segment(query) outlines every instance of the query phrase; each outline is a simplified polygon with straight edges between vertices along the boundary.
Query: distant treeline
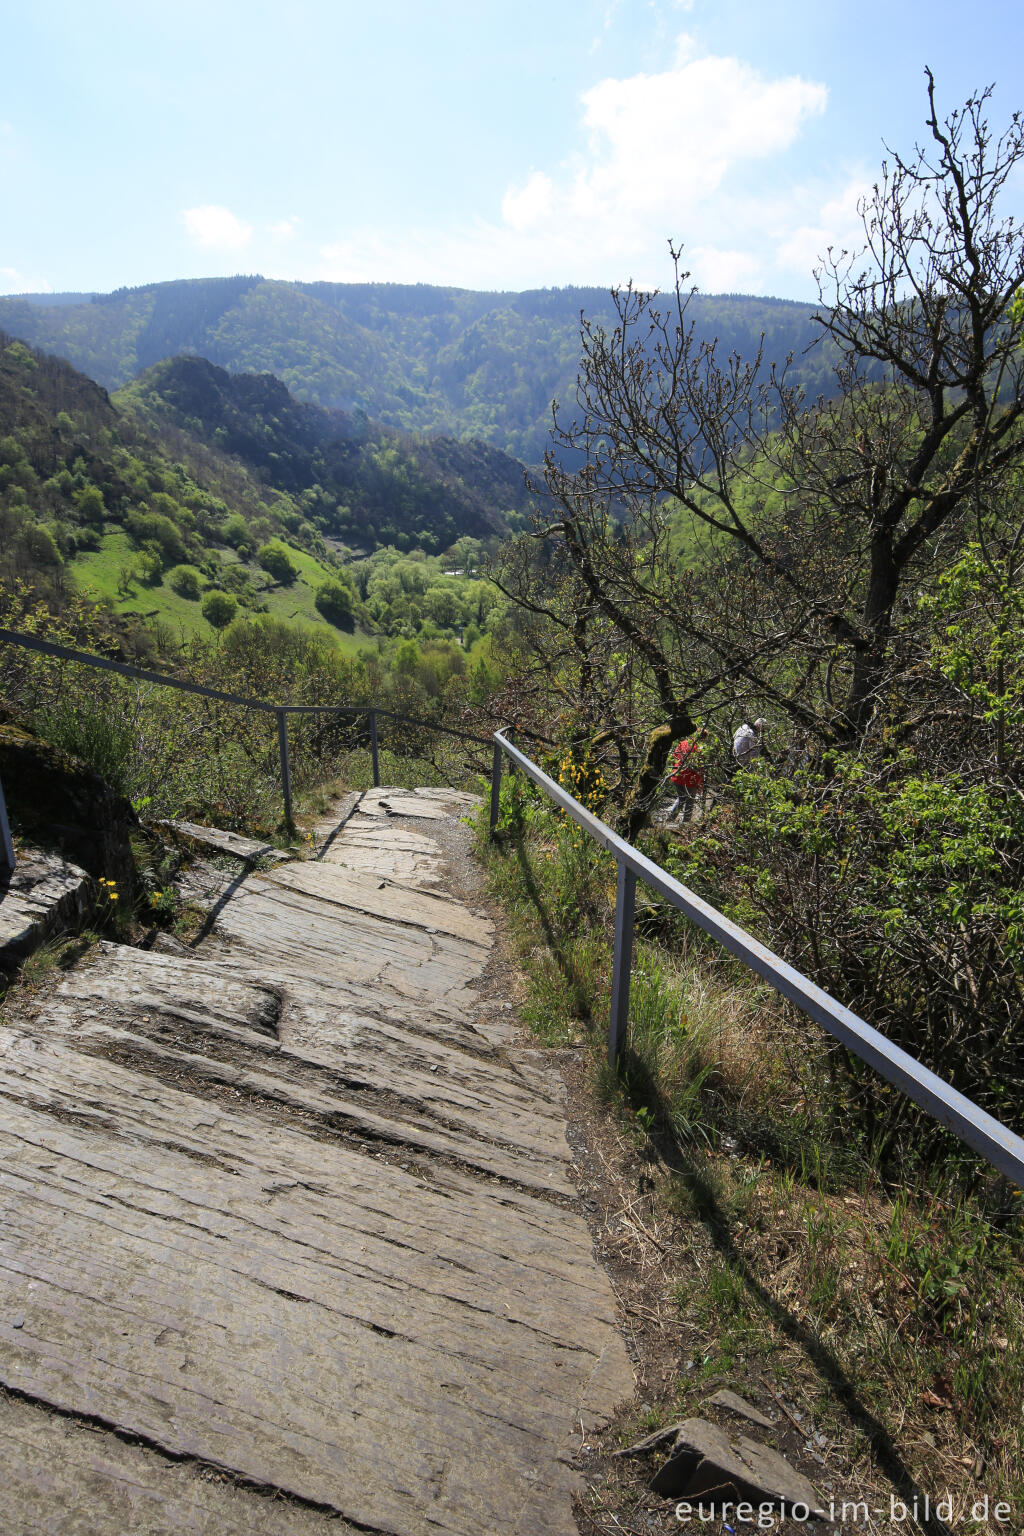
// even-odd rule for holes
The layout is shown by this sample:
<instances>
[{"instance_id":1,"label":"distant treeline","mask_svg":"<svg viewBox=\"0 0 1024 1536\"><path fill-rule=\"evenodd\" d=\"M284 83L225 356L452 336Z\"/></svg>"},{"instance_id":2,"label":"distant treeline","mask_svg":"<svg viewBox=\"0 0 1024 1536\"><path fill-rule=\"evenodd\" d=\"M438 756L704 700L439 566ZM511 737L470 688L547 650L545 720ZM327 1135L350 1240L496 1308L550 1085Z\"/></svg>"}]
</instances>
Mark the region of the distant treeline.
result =
<instances>
[{"instance_id":1,"label":"distant treeline","mask_svg":"<svg viewBox=\"0 0 1024 1536\"><path fill-rule=\"evenodd\" d=\"M360 409L383 423L410 431L479 437L528 463L539 463L548 444L552 400L571 403L580 355L579 327L581 310L595 323L615 323L610 293L598 288L567 288L514 293L486 293L425 285L293 283L239 276L155 284L58 304L53 297L0 299L0 326L37 347L58 352L109 389L119 388L158 362L183 354L198 355L233 371L271 372L302 400L351 412ZM779 363L793 354L793 378L812 396L830 387L831 377L811 305L767 298L698 295L689 313L702 336L718 338L720 351L754 357L763 333L767 360Z\"/></svg>"}]
</instances>

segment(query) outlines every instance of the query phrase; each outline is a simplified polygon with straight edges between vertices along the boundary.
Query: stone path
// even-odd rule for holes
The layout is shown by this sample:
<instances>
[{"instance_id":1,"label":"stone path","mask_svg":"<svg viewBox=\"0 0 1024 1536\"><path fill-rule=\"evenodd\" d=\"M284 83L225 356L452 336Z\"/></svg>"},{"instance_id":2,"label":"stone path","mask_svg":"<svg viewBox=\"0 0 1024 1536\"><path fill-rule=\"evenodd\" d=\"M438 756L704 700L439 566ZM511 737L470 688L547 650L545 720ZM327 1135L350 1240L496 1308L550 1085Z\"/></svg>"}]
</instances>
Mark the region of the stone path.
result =
<instances>
[{"instance_id":1,"label":"stone path","mask_svg":"<svg viewBox=\"0 0 1024 1536\"><path fill-rule=\"evenodd\" d=\"M492 953L489 918L447 893L442 844L468 802L448 792L372 791L319 830L322 858L238 876L207 895L216 921L194 951L169 943L149 953L105 943L0 1033L0 1531L63 1533L296 1533L357 1529L403 1533L572 1533L573 1450L633 1389L610 1288L575 1205L558 1086L535 1056L507 1045L508 1015L474 990Z\"/></svg>"}]
</instances>

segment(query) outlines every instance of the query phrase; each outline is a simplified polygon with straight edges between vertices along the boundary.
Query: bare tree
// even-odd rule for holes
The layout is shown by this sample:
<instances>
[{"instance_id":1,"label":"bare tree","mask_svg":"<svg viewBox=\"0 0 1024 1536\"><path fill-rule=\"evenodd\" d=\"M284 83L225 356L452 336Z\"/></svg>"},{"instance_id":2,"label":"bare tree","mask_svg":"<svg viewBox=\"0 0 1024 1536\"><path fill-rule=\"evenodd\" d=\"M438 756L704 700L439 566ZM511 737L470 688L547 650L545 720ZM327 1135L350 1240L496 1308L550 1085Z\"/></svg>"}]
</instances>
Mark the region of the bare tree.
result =
<instances>
[{"instance_id":1,"label":"bare tree","mask_svg":"<svg viewBox=\"0 0 1024 1536\"><path fill-rule=\"evenodd\" d=\"M989 130L987 89L940 123L931 72L927 70L928 140L908 158L892 153L861 211L865 242L856 253L830 251L818 270L822 340L834 364L834 393L811 404L761 357L719 359L716 343L699 341L687 310L693 294L674 248L675 283L667 301L629 286L613 294L619 323L609 332L584 318L576 416L569 422L555 407L554 449L547 454L542 481L548 504L529 537L556 549L575 574L576 603L611 627L642 666L649 723L667 726L667 739L692 729L694 708L725 688L756 696L826 745L863 741L896 683L912 666L917 586L957 543L972 504L1024 456L1024 314L1016 299L1024 282L1024 240L1016 222L1000 212L1005 183L1024 157L1024 126L1018 113L998 138ZM497 579L511 595L551 614L550 596L526 578L540 568L520 552L506 557ZM634 804L644 801L665 762L634 763Z\"/></svg>"}]
</instances>

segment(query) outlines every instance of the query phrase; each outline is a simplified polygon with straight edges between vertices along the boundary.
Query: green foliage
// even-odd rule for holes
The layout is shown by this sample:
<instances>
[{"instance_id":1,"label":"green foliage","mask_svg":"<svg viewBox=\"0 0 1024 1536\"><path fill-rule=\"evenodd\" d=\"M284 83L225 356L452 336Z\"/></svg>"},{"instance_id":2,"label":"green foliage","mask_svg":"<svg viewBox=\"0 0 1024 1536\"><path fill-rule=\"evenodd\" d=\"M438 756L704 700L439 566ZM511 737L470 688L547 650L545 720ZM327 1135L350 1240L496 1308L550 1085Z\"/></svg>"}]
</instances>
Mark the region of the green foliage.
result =
<instances>
[{"instance_id":1,"label":"green foliage","mask_svg":"<svg viewBox=\"0 0 1024 1536\"><path fill-rule=\"evenodd\" d=\"M449 556L417 567L419 534L436 544L438 528L455 533L460 502L455 498L450 530L448 506L458 466L437 460L453 450L437 444L425 449L377 435L358 440L334 437L339 475L354 451L367 474L353 460L345 500L337 500L331 469L316 438L303 439L305 415L274 380L262 381L243 411L248 384L221 377L224 409L237 407L254 439L301 452L314 482L294 495L257 484L236 459L230 463L174 427L168 444L147 434L168 430L155 406L144 429L62 361L40 356L28 382L20 365L6 367L0 354L0 577L32 579L58 609L75 586L130 616L133 648L153 648L137 616L140 608L165 651L183 634L203 632L192 580L184 600L163 575L183 565L201 569L205 580L231 593L240 609L326 627L358 644L360 630L454 640L469 617L475 621L472 644L487 632L496 605L493 591L479 577L449 572L478 570L485 544L464 535ZM364 567L346 567L326 547L320 529L336 526L355 541L371 530L352 497L382 496L380 527L372 526L371 544L386 530L391 493L402 486L411 493L406 556L385 548ZM284 551L296 577L269 584L252 556L265 546ZM280 418L259 417L260 402L281 407ZM333 617L328 619L314 600L320 589ZM426 666L420 674L428 692L438 692ZM472 496L490 496L487 474ZM176 375L166 369L158 374L166 388ZM462 469L480 459L467 449ZM390 569L400 559L404 564L393 582ZM72 433L57 420L62 415L75 424ZM373 613L363 602L372 587ZM273 562L286 579L289 567Z\"/></svg>"},{"instance_id":2,"label":"green foliage","mask_svg":"<svg viewBox=\"0 0 1024 1536\"><path fill-rule=\"evenodd\" d=\"M135 712L130 703L127 710L112 706L115 697L120 707L132 698L128 690L116 686L94 702L71 689L63 690L49 703L38 710L34 723L40 735L54 746L85 763L120 793L127 795L135 785L139 766L136 760L138 724Z\"/></svg>"},{"instance_id":3,"label":"green foliage","mask_svg":"<svg viewBox=\"0 0 1024 1536\"><path fill-rule=\"evenodd\" d=\"M354 628L354 595L350 586L339 578L332 578L321 585L316 591L315 604L317 609L328 622L343 630L350 631Z\"/></svg>"},{"instance_id":4,"label":"green foliage","mask_svg":"<svg viewBox=\"0 0 1024 1536\"><path fill-rule=\"evenodd\" d=\"M286 546L279 540L273 539L261 546L257 553L258 564L275 580L286 586L293 584L298 574L298 570L293 561Z\"/></svg>"},{"instance_id":5,"label":"green foliage","mask_svg":"<svg viewBox=\"0 0 1024 1536\"><path fill-rule=\"evenodd\" d=\"M5 702L48 741L86 762L135 804L145 803L152 816L180 816L264 832L273 831L281 816L277 735L273 719L261 714L6 647L0 655L0 684ZM250 697L311 703L362 702L368 685L362 664L345 660L331 642L328 631L304 633L265 616L255 621L237 620L214 639L189 641L184 659L191 677L216 688ZM23 632L35 631L80 648L102 651L109 642L94 611L79 600L71 604L64 619L57 622L26 590L0 588L0 622ZM294 791L299 797L335 774L340 760L351 749L353 726L297 717L290 724L291 769Z\"/></svg>"},{"instance_id":6,"label":"green foliage","mask_svg":"<svg viewBox=\"0 0 1024 1536\"><path fill-rule=\"evenodd\" d=\"M36 360L28 348L18 341L11 341L5 348L5 362L16 367L33 371L37 366Z\"/></svg>"},{"instance_id":7,"label":"green foliage","mask_svg":"<svg viewBox=\"0 0 1024 1536\"><path fill-rule=\"evenodd\" d=\"M454 549L439 557L425 556L420 550L404 554L396 548L383 548L351 568L363 598L367 618L382 633L401 637L443 635L454 638L472 621L476 634L472 639L463 634L467 651L480 634L493 633L500 625L507 611L506 604L490 583L455 566L456 553ZM479 540L461 541L463 558L469 553L467 564L478 565L485 547Z\"/></svg>"},{"instance_id":8,"label":"green foliage","mask_svg":"<svg viewBox=\"0 0 1024 1536\"><path fill-rule=\"evenodd\" d=\"M160 585L163 580L163 561L158 551L151 549L143 549L136 560L135 569L139 580L148 587L155 587ZM191 569L191 567L183 567L180 569Z\"/></svg>"},{"instance_id":9,"label":"green foliage","mask_svg":"<svg viewBox=\"0 0 1024 1536\"><path fill-rule=\"evenodd\" d=\"M168 585L179 595L191 601L197 601L200 597L202 589L202 581L201 574L194 566L183 564L174 567L168 574L167 579Z\"/></svg>"},{"instance_id":10,"label":"green foliage","mask_svg":"<svg viewBox=\"0 0 1024 1536\"><path fill-rule=\"evenodd\" d=\"M956 1193L956 1168L941 1157L921 1155L911 1190L887 1204L861 1123L851 1112L850 1082L814 1032L743 975L710 942L673 924L640 888L628 1034L617 1071L604 1061L615 879L602 855L580 860L572 831L528 785L511 780L502 796L506 836L489 845L482 815L479 846L508 913L529 989L522 1015L543 1043L560 1046L583 1043L591 1061L591 1080L647 1169L672 1168L666 1195L680 1214L671 1241L684 1246L705 1282L679 1288L683 1324L711 1340L698 1371L678 1385L695 1396L667 1407L665 1416L698 1410L704 1378L742 1365L751 1377L793 1379L806 1359L808 1332L824 1342L875 1417L912 1447L920 1429L906 1423L909 1405L943 1403L950 1413L950 1444L966 1419L993 1454L988 1475L1012 1497L1020 1490L1021 1226L997 1180L978 1199ZM821 857L830 835L815 806L779 795L763 766L743 777L742 804L768 802L773 812L749 837L763 864L782 837ZM734 849L731 806L685 843L699 871L705 846L718 836ZM651 1217L664 1213L661 1178L648 1183ZM828 1384L822 1383L814 1421L826 1413ZM798 1341L790 1357L783 1334Z\"/></svg>"},{"instance_id":11,"label":"green foliage","mask_svg":"<svg viewBox=\"0 0 1024 1536\"><path fill-rule=\"evenodd\" d=\"M366 421L299 403L269 372L256 376L233 375L200 358L187 357L159 363L120 394L117 400L153 426L183 429L213 449L229 451L281 494L270 510L270 519L302 547L322 552L321 531L361 548L395 542L436 552L461 534L492 535L503 529L502 512L506 506L526 506L521 465L491 447L438 438L422 441ZM221 534L239 548L249 539L234 523Z\"/></svg>"},{"instance_id":12,"label":"green foliage","mask_svg":"<svg viewBox=\"0 0 1024 1536\"><path fill-rule=\"evenodd\" d=\"M24 547L33 563L43 567L56 567L64 563L58 546L50 528L42 524L35 524L25 528L22 535Z\"/></svg>"},{"instance_id":13,"label":"green foliage","mask_svg":"<svg viewBox=\"0 0 1024 1536\"><path fill-rule=\"evenodd\" d=\"M525 833L531 816L538 808L538 797L531 782L522 775L513 775L504 774L502 778L499 791L499 811L495 832L499 838L518 839Z\"/></svg>"},{"instance_id":14,"label":"green foliage","mask_svg":"<svg viewBox=\"0 0 1024 1536\"><path fill-rule=\"evenodd\" d=\"M228 626L237 615L238 607L236 599L228 593L215 589L206 593L202 601L201 609L203 616L214 628L219 630Z\"/></svg>"},{"instance_id":15,"label":"green foliage","mask_svg":"<svg viewBox=\"0 0 1024 1536\"><path fill-rule=\"evenodd\" d=\"M73 499L82 522L98 527L102 525L105 513L105 506L102 491L95 484L85 484L74 491Z\"/></svg>"},{"instance_id":16,"label":"green foliage","mask_svg":"<svg viewBox=\"0 0 1024 1536\"><path fill-rule=\"evenodd\" d=\"M267 493L236 460L230 463L177 431L156 423L154 435L112 404L104 392L59 359L37 354L31 371L11 360L0 336L0 579L33 579L40 593L58 610L77 585L131 615L132 647L152 648L134 612L146 587L147 618L166 649L169 636L204 628L198 614L169 587L161 587L163 572L183 563L202 567L207 575L230 537L242 556L217 575L246 607L258 605L262 575L246 563L256 546L286 527L305 548L294 553L305 580L295 585L295 600L272 593L265 599L272 610L287 602L286 616L318 625L323 622L313 604L313 589L327 577L330 558L317 531L290 497L275 494L268 506Z\"/></svg>"},{"instance_id":17,"label":"green foliage","mask_svg":"<svg viewBox=\"0 0 1024 1536\"><path fill-rule=\"evenodd\" d=\"M918 606L935 621L931 650L933 663L956 689L965 711L977 717L990 732L996 759L1002 768L1020 760L1024 747L1024 585L1019 559L971 541L949 568L941 573L933 590L922 592Z\"/></svg>"},{"instance_id":18,"label":"green foliage","mask_svg":"<svg viewBox=\"0 0 1024 1536\"><path fill-rule=\"evenodd\" d=\"M997 1116L1018 1124L1024 1069L1019 1041L1006 1023L1024 1004L1024 806L1002 783L954 773L936 777L906 752L879 769L844 756L781 777L765 762L736 776L734 803L714 808L676 861L680 876L811 974L830 992ZM832 1110L847 1124L857 1123L893 1167L928 1154L937 1143L954 1156L945 1135L860 1061L835 1047L835 1067L848 1086Z\"/></svg>"},{"instance_id":19,"label":"green foliage","mask_svg":"<svg viewBox=\"0 0 1024 1536\"><path fill-rule=\"evenodd\" d=\"M253 277L167 283L118 292L81 305L42 307L17 299L0 300L0 324L36 346L61 353L109 388L117 388L176 353L214 357L234 374L274 374L298 397L330 407L339 401L357 401L369 417L411 432L479 437L528 463L538 463L547 447L551 400L571 398L579 359L579 315L582 308L598 323L610 323L613 312L605 289L569 288L512 295L406 285L287 283ZM763 331L769 359L780 362L792 352L794 378L812 398L829 383L820 355L807 356L813 306L776 300L722 296L697 299L701 335L718 335L723 351L753 356ZM230 413L210 426L235 453L239 418ZM518 487L508 499L491 504L520 507ZM208 421L206 410L195 411L190 397L185 414Z\"/></svg>"},{"instance_id":20,"label":"green foliage","mask_svg":"<svg viewBox=\"0 0 1024 1536\"><path fill-rule=\"evenodd\" d=\"M138 547L158 554L165 569L187 563L188 551L178 528L165 514L136 511L128 513L124 521L126 530Z\"/></svg>"},{"instance_id":21,"label":"green foliage","mask_svg":"<svg viewBox=\"0 0 1024 1536\"><path fill-rule=\"evenodd\" d=\"M237 550L241 550L246 547L251 548L251 535L245 519L239 513L234 513L224 523L221 530L221 535L226 543Z\"/></svg>"}]
</instances>

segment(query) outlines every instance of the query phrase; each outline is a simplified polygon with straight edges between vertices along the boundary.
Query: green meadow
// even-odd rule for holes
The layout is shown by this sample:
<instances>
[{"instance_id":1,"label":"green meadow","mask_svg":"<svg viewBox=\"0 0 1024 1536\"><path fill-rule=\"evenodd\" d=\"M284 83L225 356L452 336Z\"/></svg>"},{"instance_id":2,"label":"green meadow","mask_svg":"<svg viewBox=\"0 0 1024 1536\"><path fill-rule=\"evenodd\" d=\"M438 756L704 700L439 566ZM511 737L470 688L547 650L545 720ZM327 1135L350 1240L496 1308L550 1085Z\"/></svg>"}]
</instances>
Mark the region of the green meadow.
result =
<instances>
[{"instance_id":1,"label":"green meadow","mask_svg":"<svg viewBox=\"0 0 1024 1536\"><path fill-rule=\"evenodd\" d=\"M99 549L78 554L69 567L77 589L84 595L110 604L118 614L143 619L147 624L164 623L185 637L199 635L208 638L215 631L202 614L200 601L183 597L172 589L166 579L156 586L146 585L135 577L126 589L121 573L134 568L138 554L126 533L119 531L104 534ZM247 568L262 610L283 621L329 630L344 653L352 655L373 642L360 630L348 635L328 623L315 608L315 590L331 573L329 568L304 550L288 544L289 555L299 574L289 587L274 582L257 566ZM219 551L221 564L226 567L239 562L234 550Z\"/></svg>"}]
</instances>

